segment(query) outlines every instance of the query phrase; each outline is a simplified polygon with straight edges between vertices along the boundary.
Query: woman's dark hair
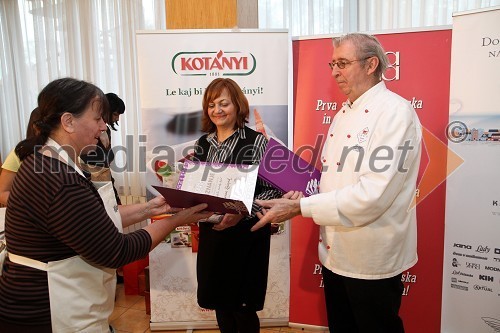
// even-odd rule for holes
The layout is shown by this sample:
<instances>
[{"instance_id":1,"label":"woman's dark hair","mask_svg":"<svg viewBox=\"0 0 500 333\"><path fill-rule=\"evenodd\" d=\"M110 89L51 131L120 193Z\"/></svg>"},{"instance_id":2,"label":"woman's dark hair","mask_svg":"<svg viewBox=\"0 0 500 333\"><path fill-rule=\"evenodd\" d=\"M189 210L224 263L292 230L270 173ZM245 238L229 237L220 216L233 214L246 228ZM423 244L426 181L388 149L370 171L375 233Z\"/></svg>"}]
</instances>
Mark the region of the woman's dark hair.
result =
<instances>
[{"instance_id":1,"label":"woman's dark hair","mask_svg":"<svg viewBox=\"0 0 500 333\"><path fill-rule=\"evenodd\" d=\"M211 133L216 131L216 125L211 120L208 114L208 105L221 95L224 89L227 89L233 103L236 107L236 121L235 128L243 128L248 121L249 111L249 104L246 97L237 83L231 79L227 78L217 78L209 84L204 93L202 104L203 109L202 124L202 132Z\"/></svg>"},{"instance_id":2,"label":"woman's dark hair","mask_svg":"<svg viewBox=\"0 0 500 333\"><path fill-rule=\"evenodd\" d=\"M115 94L113 93L108 93L105 95L108 101L109 105L109 109L107 113L102 115L104 120L111 128L112 129L116 131L116 128L113 126L118 123L113 121L113 113L123 114L125 111L125 105L122 99Z\"/></svg>"},{"instance_id":3,"label":"woman's dark hair","mask_svg":"<svg viewBox=\"0 0 500 333\"><path fill-rule=\"evenodd\" d=\"M36 128L35 122L39 120L40 116L39 108L37 107L31 112L30 116L26 132L26 137L27 139L32 137L36 135L37 131L37 126Z\"/></svg>"},{"instance_id":4,"label":"woman's dark hair","mask_svg":"<svg viewBox=\"0 0 500 333\"><path fill-rule=\"evenodd\" d=\"M53 131L59 127L61 122L61 116L65 113L70 113L76 117L80 117L91 103L98 103L104 114L109 107L106 97L100 88L88 82L74 79L75 78L62 78L51 82L38 94L38 105L39 119L34 123L38 131L33 137L23 140L16 146L15 151L21 160L34 153L37 148L43 146Z\"/></svg>"}]
</instances>

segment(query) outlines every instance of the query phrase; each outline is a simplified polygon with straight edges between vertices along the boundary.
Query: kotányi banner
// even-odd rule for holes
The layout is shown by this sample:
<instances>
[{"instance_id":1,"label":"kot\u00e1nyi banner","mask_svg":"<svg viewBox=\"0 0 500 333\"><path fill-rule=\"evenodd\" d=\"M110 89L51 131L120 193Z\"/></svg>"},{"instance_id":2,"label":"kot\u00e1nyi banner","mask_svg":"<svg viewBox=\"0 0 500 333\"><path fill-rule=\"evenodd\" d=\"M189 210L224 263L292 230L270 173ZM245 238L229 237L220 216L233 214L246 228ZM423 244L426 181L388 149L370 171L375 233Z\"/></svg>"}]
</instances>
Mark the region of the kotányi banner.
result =
<instances>
[{"instance_id":1,"label":"kot\u00e1nyi banner","mask_svg":"<svg viewBox=\"0 0 500 333\"><path fill-rule=\"evenodd\" d=\"M175 169L192 151L194 143L201 135L202 97L206 86L216 77L227 77L236 81L250 102L249 126L284 143L288 142L288 128L289 58L290 40L287 31L178 30L170 32L138 32L137 37L137 54L139 74L143 137L140 141L145 147L147 196L159 194L152 186L167 186L173 181L171 173L165 172L168 168ZM151 324L151 329L169 329L212 328L216 327L214 311L203 309L197 305L196 286L197 227L179 227L150 254ZM272 237L268 287L265 308L259 314L263 325L288 324L289 298L289 230L283 225L278 225Z\"/></svg>"}]
</instances>

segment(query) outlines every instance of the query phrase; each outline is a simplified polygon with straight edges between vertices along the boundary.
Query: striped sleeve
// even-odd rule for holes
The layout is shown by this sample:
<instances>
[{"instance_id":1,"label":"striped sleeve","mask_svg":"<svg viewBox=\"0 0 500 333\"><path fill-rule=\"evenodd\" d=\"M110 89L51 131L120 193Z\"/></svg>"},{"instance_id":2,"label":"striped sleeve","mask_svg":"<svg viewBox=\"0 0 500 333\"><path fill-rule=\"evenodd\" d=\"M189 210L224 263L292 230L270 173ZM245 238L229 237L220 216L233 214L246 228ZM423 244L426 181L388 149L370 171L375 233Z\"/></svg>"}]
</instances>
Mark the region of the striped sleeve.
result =
<instances>
[{"instance_id":1,"label":"striped sleeve","mask_svg":"<svg viewBox=\"0 0 500 333\"><path fill-rule=\"evenodd\" d=\"M141 230L128 234L121 234L107 214L99 197L97 197L86 187L73 184L63 185L54 197L52 205L53 209L49 213L47 218L50 233L81 256L93 263L112 268L117 268L131 262L144 257L148 254L151 244L151 239L147 231Z\"/></svg>"}]
</instances>

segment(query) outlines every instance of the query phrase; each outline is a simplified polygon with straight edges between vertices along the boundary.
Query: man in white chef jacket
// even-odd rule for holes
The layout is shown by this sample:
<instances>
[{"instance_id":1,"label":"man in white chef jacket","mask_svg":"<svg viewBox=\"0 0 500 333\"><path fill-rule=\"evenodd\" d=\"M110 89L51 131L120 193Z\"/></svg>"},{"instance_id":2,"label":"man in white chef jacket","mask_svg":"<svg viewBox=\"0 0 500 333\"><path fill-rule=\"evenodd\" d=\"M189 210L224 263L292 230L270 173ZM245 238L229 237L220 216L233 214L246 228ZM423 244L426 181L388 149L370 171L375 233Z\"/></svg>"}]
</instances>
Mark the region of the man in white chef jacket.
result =
<instances>
[{"instance_id":1,"label":"man in white chef jacket","mask_svg":"<svg viewBox=\"0 0 500 333\"><path fill-rule=\"evenodd\" d=\"M329 129L321 156L323 167L319 194L299 199L279 199L256 202L267 209L255 229L267 223L284 221L298 215L311 218L320 228L318 249L322 270L329 328L331 332L379 332L388 333L405 332L399 313L403 289L401 274L417 263L417 238L416 211L413 205L421 153L421 126L415 111L407 100L387 89L381 77L389 63L384 50L376 38L367 34L352 33L333 39L334 48L332 60L329 64L332 74L340 89L348 98L344 106L336 115Z\"/></svg>"}]
</instances>

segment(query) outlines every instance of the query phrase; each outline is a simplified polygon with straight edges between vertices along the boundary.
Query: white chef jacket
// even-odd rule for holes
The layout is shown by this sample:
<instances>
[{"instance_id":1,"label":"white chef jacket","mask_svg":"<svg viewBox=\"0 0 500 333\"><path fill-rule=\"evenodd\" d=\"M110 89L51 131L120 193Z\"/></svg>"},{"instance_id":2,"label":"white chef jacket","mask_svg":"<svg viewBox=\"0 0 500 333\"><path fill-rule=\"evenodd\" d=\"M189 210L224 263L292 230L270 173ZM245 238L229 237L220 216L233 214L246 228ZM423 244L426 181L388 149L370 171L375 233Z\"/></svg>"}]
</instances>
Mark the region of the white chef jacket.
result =
<instances>
[{"instance_id":1,"label":"white chef jacket","mask_svg":"<svg viewBox=\"0 0 500 333\"><path fill-rule=\"evenodd\" d=\"M362 279L380 279L394 276L412 267L417 261L417 239L416 210L412 205L415 194L421 151L421 125L415 111L407 100L387 89L383 80L367 91L352 103L347 103L333 119L322 152L323 169L319 194L301 199L300 203L303 216L310 217L320 226L319 259L326 268L340 275Z\"/></svg>"}]
</instances>

